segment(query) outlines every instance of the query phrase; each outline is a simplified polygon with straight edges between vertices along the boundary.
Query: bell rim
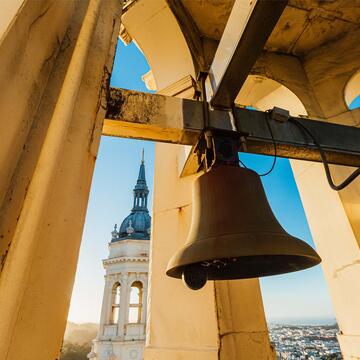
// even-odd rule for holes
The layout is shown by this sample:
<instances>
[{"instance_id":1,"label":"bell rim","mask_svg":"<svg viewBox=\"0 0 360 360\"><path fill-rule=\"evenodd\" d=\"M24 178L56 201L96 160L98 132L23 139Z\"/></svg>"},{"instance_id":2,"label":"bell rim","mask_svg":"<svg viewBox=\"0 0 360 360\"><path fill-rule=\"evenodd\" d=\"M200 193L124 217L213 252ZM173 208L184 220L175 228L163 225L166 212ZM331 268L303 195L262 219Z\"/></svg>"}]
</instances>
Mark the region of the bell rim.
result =
<instances>
[{"instance_id":1,"label":"bell rim","mask_svg":"<svg viewBox=\"0 0 360 360\"><path fill-rule=\"evenodd\" d=\"M233 280L250 279L285 274L293 272L305 270L317 265L322 261L317 259L317 262L309 262L305 265L303 262L301 267L297 268L290 268L290 267L285 270L277 271L269 271L250 276L246 275L240 275L238 274L230 276L207 276L207 280ZM181 279L183 271L186 266L181 266L171 269L169 269L166 273L167 276L174 278ZM306 259L304 258L310 259L310 257L306 256L292 256L293 259L297 258L300 259ZM274 257L279 257L288 258L288 257L284 255L278 255ZM201 265L201 263L195 263L194 265ZM275 256L266 256L270 258ZM247 257L242 257L243 260ZM252 258L249 255L248 258ZM223 258L219 260L224 260Z\"/></svg>"},{"instance_id":2,"label":"bell rim","mask_svg":"<svg viewBox=\"0 0 360 360\"><path fill-rule=\"evenodd\" d=\"M298 269L279 273L283 273L302 270L317 265L321 262L321 258L313 248L304 241L297 238L289 234L276 233L272 232L259 232L255 233L233 233L214 236L185 243L185 246L174 254L168 263L166 271L166 275L176 278L181 278L184 267L193 264L200 264L205 261L217 260L218 259L261 257L282 257L286 258L291 256L304 259L306 258L310 260L309 265ZM189 256L187 253L189 249L193 250L200 247L203 252L202 259ZM249 252L233 251L241 248L234 249L234 243L239 242L243 245L241 251L246 247L254 252ZM209 245L215 245L216 251L219 251L216 256L210 256L205 254L209 252ZM228 241L232 245L225 251L222 247ZM258 248L269 251L266 253L255 253ZM300 251L297 254L295 250Z\"/></svg>"}]
</instances>

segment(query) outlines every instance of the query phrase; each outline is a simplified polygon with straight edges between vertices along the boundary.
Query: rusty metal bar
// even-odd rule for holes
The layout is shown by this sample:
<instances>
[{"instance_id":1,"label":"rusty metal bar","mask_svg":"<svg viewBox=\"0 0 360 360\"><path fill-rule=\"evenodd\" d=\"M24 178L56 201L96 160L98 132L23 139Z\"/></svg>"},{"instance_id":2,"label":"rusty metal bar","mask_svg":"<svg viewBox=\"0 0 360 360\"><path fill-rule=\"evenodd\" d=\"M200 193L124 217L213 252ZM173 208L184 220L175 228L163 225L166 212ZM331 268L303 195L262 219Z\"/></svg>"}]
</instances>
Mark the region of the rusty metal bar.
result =
<instances>
[{"instance_id":1,"label":"rusty metal bar","mask_svg":"<svg viewBox=\"0 0 360 360\"><path fill-rule=\"evenodd\" d=\"M310 131L318 140L321 146L325 151L328 162L334 164L353 166L360 166L360 129L354 127L313 120L305 118L297 118L297 120L307 127ZM290 122L282 123L275 121L270 121L279 156L283 157L313 161L321 161L320 155L316 146L308 135L300 130ZM238 125L239 130L248 133L247 142L248 151L254 153L269 155L274 155L274 149L273 142L266 123L266 113L259 111L253 111L245 109L236 109L234 114Z\"/></svg>"},{"instance_id":2,"label":"rusty metal bar","mask_svg":"<svg viewBox=\"0 0 360 360\"><path fill-rule=\"evenodd\" d=\"M141 139L188 145L194 145L203 130L203 108L201 102L133 91L111 88L109 97L107 114L104 122L103 135ZM277 145L277 155L281 157L313 161L321 161L319 153L311 138L289 122L282 123L269 119L274 138L270 134L267 124L267 113L238 108L233 111L238 130L247 134L246 141L248 152L266 155L274 155L273 139ZM325 152L328 163L351 166L360 166L360 128L356 128L303 118L296 118L310 130L318 140ZM213 110L209 114L209 123L211 128L219 130L232 130L229 111ZM188 158L185 173L193 173L198 168L197 157L194 153Z\"/></svg>"}]
</instances>

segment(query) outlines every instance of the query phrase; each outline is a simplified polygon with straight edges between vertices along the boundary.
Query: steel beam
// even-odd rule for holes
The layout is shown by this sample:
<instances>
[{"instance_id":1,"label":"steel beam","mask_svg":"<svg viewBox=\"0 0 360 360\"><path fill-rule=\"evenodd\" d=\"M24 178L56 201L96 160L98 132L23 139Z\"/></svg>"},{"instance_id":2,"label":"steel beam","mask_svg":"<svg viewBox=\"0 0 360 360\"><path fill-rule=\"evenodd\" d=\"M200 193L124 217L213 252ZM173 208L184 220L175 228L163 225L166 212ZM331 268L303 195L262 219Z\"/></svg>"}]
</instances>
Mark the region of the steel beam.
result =
<instances>
[{"instance_id":1,"label":"steel beam","mask_svg":"<svg viewBox=\"0 0 360 360\"><path fill-rule=\"evenodd\" d=\"M235 110L234 114L237 122L238 129L248 134L247 143L248 152L256 153L266 155L274 155L274 142L275 141L278 155L282 157L313 161L321 161L320 155L318 150L312 139L306 134L290 122L283 123L272 120L269 121L274 137L273 141L267 125L267 121L268 114L260 111L254 111L240 108ZM353 166L360 166L360 128L353 127L314 120L306 118L295 118L302 124L313 134L325 151L328 162L334 164Z\"/></svg>"},{"instance_id":2,"label":"steel beam","mask_svg":"<svg viewBox=\"0 0 360 360\"><path fill-rule=\"evenodd\" d=\"M203 130L203 107L201 102L133 91L110 88L107 111L103 129L103 135L141 139L188 145L194 145ZM274 155L274 140L277 148L277 155L281 157L314 161L320 161L319 152L310 137L289 122L282 123L269 119L269 113L238 108L233 113L236 126L239 131L247 134L246 141L247 152L268 155ZM329 163L350 166L360 166L360 128L356 128L303 118L296 118L310 130L318 140L324 150ZM219 130L232 130L230 112L212 109L209 113L209 123L211 128ZM194 163L189 163L187 168L190 173L197 170L198 165ZM266 121L269 121L273 134L273 140ZM192 156L193 161L197 161L197 156Z\"/></svg>"},{"instance_id":3,"label":"steel beam","mask_svg":"<svg viewBox=\"0 0 360 360\"><path fill-rule=\"evenodd\" d=\"M211 106L219 108L231 108L237 95L256 61L264 47L267 40L284 10L288 1L284 0L268 1L270 0L236 0L233 7L210 69L210 79L214 93L211 99Z\"/></svg>"}]
</instances>

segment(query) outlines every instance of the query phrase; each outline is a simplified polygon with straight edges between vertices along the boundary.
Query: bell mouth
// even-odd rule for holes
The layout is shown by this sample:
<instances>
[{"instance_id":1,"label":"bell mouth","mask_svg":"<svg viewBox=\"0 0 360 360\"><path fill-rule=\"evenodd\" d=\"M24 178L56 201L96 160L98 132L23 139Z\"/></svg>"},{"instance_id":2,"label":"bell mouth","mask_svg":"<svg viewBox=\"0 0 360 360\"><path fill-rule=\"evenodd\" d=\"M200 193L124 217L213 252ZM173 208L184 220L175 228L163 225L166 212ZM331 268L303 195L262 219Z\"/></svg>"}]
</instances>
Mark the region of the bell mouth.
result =
<instances>
[{"instance_id":1,"label":"bell mouth","mask_svg":"<svg viewBox=\"0 0 360 360\"><path fill-rule=\"evenodd\" d=\"M307 269L320 263L321 259L315 251L305 242L287 234L261 233L255 234L229 234L218 237L214 237L195 241L187 244L186 246L173 256L168 265L166 273L169 277L181 278L185 267L192 265L198 266L201 271L206 271L208 280L222 280L254 278L282 274Z\"/></svg>"},{"instance_id":2,"label":"bell mouth","mask_svg":"<svg viewBox=\"0 0 360 360\"><path fill-rule=\"evenodd\" d=\"M219 259L209 262L205 262L193 264L202 268L206 271L208 280L224 280L243 279L263 277L282 274L306 269L318 264L320 260L314 264L314 259L304 256L295 256L274 255L270 256L247 256L235 258L229 258ZM184 270L185 266L180 266L168 270L166 274L171 277L177 278L181 278Z\"/></svg>"}]
</instances>

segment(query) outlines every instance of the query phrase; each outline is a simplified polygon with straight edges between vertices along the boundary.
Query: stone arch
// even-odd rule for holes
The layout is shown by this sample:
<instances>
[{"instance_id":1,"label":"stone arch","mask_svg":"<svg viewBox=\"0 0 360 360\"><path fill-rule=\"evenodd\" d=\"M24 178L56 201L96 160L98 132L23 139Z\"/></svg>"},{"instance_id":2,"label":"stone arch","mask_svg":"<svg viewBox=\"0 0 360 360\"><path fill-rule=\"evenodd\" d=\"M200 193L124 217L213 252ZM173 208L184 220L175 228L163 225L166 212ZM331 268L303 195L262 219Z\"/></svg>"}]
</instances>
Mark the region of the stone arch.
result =
<instances>
[{"instance_id":1,"label":"stone arch","mask_svg":"<svg viewBox=\"0 0 360 360\"><path fill-rule=\"evenodd\" d=\"M322 109L315 95L312 87L309 82L307 75L304 70L302 63L295 56L283 56L279 54L264 52L258 59L251 72L252 75L259 75L275 81L281 84L290 90L301 102L306 110L307 114L312 118L318 118L322 119L325 117Z\"/></svg>"},{"instance_id":2,"label":"stone arch","mask_svg":"<svg viewBox=\"0 0 360 360\"><path fill-rule=\"evenodd\" d=\"M129 295L128 321L131 323L141 323L143 319L142 319L143 297L144 283L140 280L136 280L131 283Z\"/></svg>"},{"instance_id":3,"label":"stone arch","mask_svg":"<svg viewBox=\"0 0 360 360\"><path fill-rule=\"evenodd\" d=\"M345 103L347 103L346 104L348 108L353 101L353 100L359 96L360 96L360 69L359 69L354 73L352 75L346 83L345 85L343 94Z\"/></svg>"},{"instance_id":4,"label":"stone arch","mask_svg":"<svg viewBox=\"0 0 360 360\"><path fill-rule=\"evenodd\" d=\"M289 110L292 116L307 115L307 110L299 97L286 86L279 82L265 76L259 75L249 75L238 95L235 101L238 104L253 107L263 111L270 109L274 106L280 107Z\"/></svg>"},{"instance_id":5,"label":"stone arch","mask_svg":"<svg viewBox=\"0 0 360 360\"><path fill-rule=\"evenodd\" d=\"M122 22L127 32L136 43L144 54L152 71L158 91L189 75L195 77L194 65L188 45L174 15L171 11L165 0L153 0L151 1L143 1L136 7L131 7L122 15Z\"/></svg>"},{"instance_id":6,"label":"stone arch","mask_svg":"<svg viewBox=\"0 0 360 360\"><path fill-rule=\"evenodd\" d=\"M118 322L120 310L120 303L121 285L119 281L114 282L114 283L112 287L111 294L111 306L110 323L115 324Z\"/></svg>"}]
</instances>

